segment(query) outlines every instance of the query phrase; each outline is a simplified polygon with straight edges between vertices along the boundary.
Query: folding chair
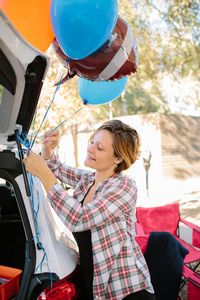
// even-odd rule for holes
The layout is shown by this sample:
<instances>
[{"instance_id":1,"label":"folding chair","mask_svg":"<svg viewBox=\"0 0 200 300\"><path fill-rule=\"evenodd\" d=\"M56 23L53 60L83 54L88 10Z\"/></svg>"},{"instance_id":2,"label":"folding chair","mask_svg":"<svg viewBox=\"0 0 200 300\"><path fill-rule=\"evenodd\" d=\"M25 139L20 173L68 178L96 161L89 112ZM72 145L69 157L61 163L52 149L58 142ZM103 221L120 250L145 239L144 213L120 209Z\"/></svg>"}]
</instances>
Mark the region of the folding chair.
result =
<instances>
[{"instance_id":1,"label":"folding chair","mask_svg":"<svg viewBox=\"0 0 200 300\"><path fill-rule=\"evenodd\" d=\"M136 207L136 217L137 221L136 226L136 234L139 236L148 236L150 232L159 232L164 231L169 232L186 248L189 252L184 259L184 263L188 265L191 269L195 270L200 264L200 227L195 225L180 217L179 202L175 202L166 205L154 207ZM186 227L190 229L191 237L191 245L188 238L187 241L182 238L181 233L181 226L183 223L185 228Z\"/></svg>"},{"instance_id":2,"label":"folding chair","mask_svg":"<svg viewBox=\"0 0 200 300\"><path fill-rule=\"evenodd\" d=\"M168 232L172 234L189 252L184 259L183 276L183 281L181 285L180 289L182 289L184 285L188 283L188 293L191 294L195 291L199 296L200 289L199 285L200 279L198 274L196 271L200 263L200 227L197 226L180 217L179 202L175 202L166 205L154 207L137 207L136 210L136 240L145 254L149 236L151 232ZM181 234L181 227L184 223L184 229L188 228L190 232L191 237L184 240ZM194 278L197 280L194 283Z\"/></svg>"}]
</instances>

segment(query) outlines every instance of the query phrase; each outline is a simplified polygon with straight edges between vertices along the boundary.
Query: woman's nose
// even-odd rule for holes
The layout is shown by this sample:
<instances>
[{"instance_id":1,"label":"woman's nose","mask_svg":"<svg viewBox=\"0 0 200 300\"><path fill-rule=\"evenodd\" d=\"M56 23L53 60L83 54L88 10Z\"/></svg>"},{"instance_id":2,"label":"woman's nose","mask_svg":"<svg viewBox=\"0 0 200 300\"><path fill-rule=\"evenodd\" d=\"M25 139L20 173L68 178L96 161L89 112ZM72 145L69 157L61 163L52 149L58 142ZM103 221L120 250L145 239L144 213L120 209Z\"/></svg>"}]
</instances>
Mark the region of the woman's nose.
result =
<instances>
[{"instance_id":1,"label":"woman's nose","mask_svg":"<svg viewBox=\"0 0 200 300\"><path fill-rule=\"evenodd\" d=\"M89 144L88 147L88 152L93 152L94 150L94 146L96 145L92 144Z\"/></svg>"}]
</instances>

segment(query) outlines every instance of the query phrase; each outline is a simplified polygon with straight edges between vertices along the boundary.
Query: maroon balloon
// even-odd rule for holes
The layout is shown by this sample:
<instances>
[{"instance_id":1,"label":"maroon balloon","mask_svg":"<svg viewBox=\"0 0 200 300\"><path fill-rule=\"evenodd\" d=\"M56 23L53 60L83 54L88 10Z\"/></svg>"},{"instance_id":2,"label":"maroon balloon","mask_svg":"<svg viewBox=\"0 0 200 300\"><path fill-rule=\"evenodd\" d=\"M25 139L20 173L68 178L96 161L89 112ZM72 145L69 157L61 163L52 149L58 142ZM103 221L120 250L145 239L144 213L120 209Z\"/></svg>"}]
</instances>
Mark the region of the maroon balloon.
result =
<instances>
[{"instance_id":1,"label":"maroon balloon","mask_svg":"<svg viewBox=\"0 0 200 300\"><path fill-rule=\"evenodd\" d=\"M138 58L137 48L137 44L130 27L125 20L118 16L118 20L110 38L104 45L95 52L89 56L80 60L71 59L63 53L56 39L55 38L52 45L63 65L68 69L68 73L62 81L62 83L70 79L76 75L90 80L97 81L105 81L118 79L136 72L137 68Z\"/></svg>"}]
</instances>

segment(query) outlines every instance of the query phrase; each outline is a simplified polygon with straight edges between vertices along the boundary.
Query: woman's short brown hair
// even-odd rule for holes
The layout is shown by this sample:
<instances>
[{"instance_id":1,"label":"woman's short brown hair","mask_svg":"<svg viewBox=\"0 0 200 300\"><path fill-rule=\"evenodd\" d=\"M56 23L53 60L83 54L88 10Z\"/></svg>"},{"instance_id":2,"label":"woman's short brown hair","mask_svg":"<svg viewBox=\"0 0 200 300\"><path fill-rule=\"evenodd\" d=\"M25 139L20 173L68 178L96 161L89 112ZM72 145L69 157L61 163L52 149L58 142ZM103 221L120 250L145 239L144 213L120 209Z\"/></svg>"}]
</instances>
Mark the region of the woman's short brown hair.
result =
<instances>
[{"instance_id":1,"label":"woman's short brown hair","mask_svg":"<svg viewBox=\"0 0 200 300\"><path fill-rule=\"evenodd\" d=\"M113 143L114 155L123 160L117 166L116 170L115 168L115 173L117 173L123 171L127 169L139 158L140 152L140 139L138 134L136 130L128 125L119 120L111 120L106 122L97 129L94 135L98 132L102 130L106 130L110 132L112 134L113 138Z\"/></svg>"}]
</instances>

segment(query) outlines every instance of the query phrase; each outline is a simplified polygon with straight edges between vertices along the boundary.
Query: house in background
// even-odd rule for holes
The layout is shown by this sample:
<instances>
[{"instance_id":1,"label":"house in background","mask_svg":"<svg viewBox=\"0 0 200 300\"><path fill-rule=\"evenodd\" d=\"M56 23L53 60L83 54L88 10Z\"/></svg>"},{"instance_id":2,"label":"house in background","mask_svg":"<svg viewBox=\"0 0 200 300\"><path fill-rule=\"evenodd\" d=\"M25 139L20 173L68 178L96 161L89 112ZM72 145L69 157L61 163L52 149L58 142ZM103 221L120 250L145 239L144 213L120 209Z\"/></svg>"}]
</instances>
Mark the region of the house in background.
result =
<instances>
[{"instance_id":1,"label":"house in background","mask_svg":"<svg viewBox=\"0 0 200 300\"><path fill-rule=\"evenodd\" d=\"M158 203L164 203L178 200L185 193L190 193L196 190L200 190L200 117L187 116L176 114L169 114L152 113L144 115L138 115L121 117L120 119L126 123L134 127L140 134L142 146L142 154L140 159L135 165L128 170L128 174L135 177L139 190L139 204L150 205ZM142 157L147 150L151 152L150 167L147 175L146 173ZM148 190L149 197L147 197L146 184L148 178Z\"/></svg>"}]
</instances>

